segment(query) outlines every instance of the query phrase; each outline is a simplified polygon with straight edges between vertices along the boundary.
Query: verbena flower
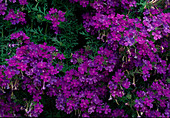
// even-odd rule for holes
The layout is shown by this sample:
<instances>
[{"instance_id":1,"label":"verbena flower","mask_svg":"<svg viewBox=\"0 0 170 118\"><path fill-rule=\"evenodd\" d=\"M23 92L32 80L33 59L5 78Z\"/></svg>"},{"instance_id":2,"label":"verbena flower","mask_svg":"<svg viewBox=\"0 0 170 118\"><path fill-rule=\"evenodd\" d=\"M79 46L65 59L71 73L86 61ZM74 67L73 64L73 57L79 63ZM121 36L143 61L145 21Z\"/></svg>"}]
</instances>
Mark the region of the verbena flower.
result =
<instances>
[{"instance_id":1,"label":"verbena flower","mask_svg":"<svg viewBox=\"0 0 170 118\"><path fill-rule=\"evenodd\" d=\"M0 0L0 16L3 15L5 15L5 11L7 10L7 5L6 7L5 3L1 3L4 1L2 0Z\"/></svg>"},{"instance_id":2,"label":"verbena flower","mask_svg":"<svg viewBox=\"0 0 170 118\"><path fill-rule=\"evenodd\" d=\"M65 20L65 16L64 18L65 12L63 12L59 10L52 8L50 8L49 14L47 14L44 18L51 21L52 23L52 29L55 30L55 34L58 34L59 30L59 27L58 27L60 24L60 22L64 22Z\"/></svg>"},{"instance_id":3,"label":"verbena flower","mask_svg":"<svg viewBox=\"0 0 170 118\"><path fill-rule=\"evenodd\" d=\"M26 14L18 10L17 10L16 14L13 9L10 9L8 15L5 16L4 20L10 21L13 25L15 25L19 23L23 24L21 25L26 24L25 16Z\"/></svg>"}]
</instances>

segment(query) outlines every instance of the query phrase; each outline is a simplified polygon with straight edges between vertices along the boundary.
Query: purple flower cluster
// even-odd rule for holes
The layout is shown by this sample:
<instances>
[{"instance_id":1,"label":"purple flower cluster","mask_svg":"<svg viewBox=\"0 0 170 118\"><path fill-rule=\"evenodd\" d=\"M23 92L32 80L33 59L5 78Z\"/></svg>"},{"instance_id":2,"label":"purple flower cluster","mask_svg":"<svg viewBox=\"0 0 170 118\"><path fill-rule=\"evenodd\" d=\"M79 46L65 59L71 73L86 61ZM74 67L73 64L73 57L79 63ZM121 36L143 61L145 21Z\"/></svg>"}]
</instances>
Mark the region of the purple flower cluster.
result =
<instances>
[{"instance_id":1,"label":"purple flower cluster","mask_svg":"<svg viewBox=\"0 0 170 118\"><path fill-rule=\"evenodd\" d=\"M19 0L20 5L27 5L28 4L27 0ZM10 2L15 3L17 1L15 0L9 0Z\"/></svg>"},{"instance_id":2,"label":"purple flower cluster","mask_svg":"<svg viewBox=\"0 0 170 118\"><path fill-rule=\"evenodd\" d=\"M43 111L44 105L40 102L44 94L56 98L56 108L69 114L75 111L76 114L83 117L127 117L125 109L120 109L118 101L119 99L122 103L126 102L124 107L133 109L139 117L169 117L170 115L169 106L170 94L169 83L167 83L170 71L170 64L168 64L168 57L167 55L160 57L163 54L167 53L169 50L167 38L170 32L170 26L169 13L163 13L161 9L152 9L145 10L143 18L131 18L127 15L119 14L115 14L115 8L120 6L124 9L130 10L131 7L136 7L136 0L123 0L119 1L107 0L94 0L93 2L86 0L69 0L72 2L79 2L84 8L89 4L95 10L91 13L87 13L83 15L83 23L86 30L92 34L97 34L98 35L97 39L101 40L107 44L100 48L93 57L93 50L81 49L72 54L72 57L70 61L74 66L71 70L66 70L63 76L58 76L63 67L63 63L62 60L65 59L64 55L58 52L56 48L52 46L47 46L47 43L41 44L35 44L29 40L29 37L22 31L11 34L10 40L16 40L19 46L16 50L16 55L9 59L6 59L8 66L4 65L0 66L0 116L5 117L11 117L18 116L17 112L20 110L24 110L27 117L38 117ZM60 23L65 21L65 13L57 9L51 8L45 19L52 21L52 29L55 30L55 34L59 34L59 27ZM10 20L12 24L25 23L25 13L19 11L18 9L16 14L12 8L4 19L5 20ZM12 98L16 98L13 92L19 90L19 88L26 90L31 97L31 100L23 99L26 103L22 107L14 102ZM0 15L4 15L6 8L5 4L0 0ZM23 5L28 4L26 0L19 0L20 4ZM12 93L9 95L5 93L8 90ZM15 3L17 0L11 0L9 1ZM112 100L112 105L108 102ZM111 109L113 105L115 109ZM53 62L55 59L55 66Z\"/></svg>"},{"instance_id":3,"label":"purple flower cluster","mask_svg":"<svg viewBox=\"0 0 170 118\"><path fill-rule=\"evenodd\" d=\"M84 14L83 17L85 21L84 22L84 26L88 32L91 32L91 34L96 34L94 33L100 32L98 39L104 41L105 36L106 38L106 42L109 44L114 45L116 40L117 41L118 41L120 45L129 46L131 46L135 44L135 41L141 44L145 43L145 38L150 36L147 31L145 27L139 22L142 20L135 18L137 19L131 19L127 16L119 14L115 15L115 14L106 15L99 13L97 13L93 16L89 16L89 14ZM107 31L109 32L106 32Z\"/></svg>"},{"instance_id":4,"label":"purple flower cluster","mask_svg":"<svg viewBox=\"0 0 170 118\"><path fill-rule=\"evenodd\" d=\"M106 14L113 13L115 11L115 7L119 7L119 6L125 9L130 9L132 7L136 7L136 1L134 0L114 0L116 1L110 0L96 0L92 1L86 0L71 0L69 1L73 3L75 2L79 2L81 6L86 7L89 5L90 2L90 6L96 10L97 12L108 13Z\"/></svg>"},{"instance_id":5,"label":"purple flower cluster","mask_svg":"<svg viewBox=\"0 0 170 118\"><path fill-rule=\"evenodd\" d=\"M83 19L84 19L83 23L85 28L87 32L89 32L94 35L94 34L98 33L98 39L102 40L103 42L107 42L112 48L113 50L117 50L119 44L123 46L134 46L136 45L140 47L139 49L138 47L136 52L139 50L140 55L144 54L144 55L148 54L148 55L151 59L152 63L155 57L154 54L157 50L153 41L149 40L152 38L150 35L151 30L154 39L156 40L165 37L163 36L168 36L169 31L169 13L162 13L162 10L153 9L147 10L144 13L143 21L140 20L142 19L134 18L136 19L131 19L127 16L119 14L111 13L107 14L100 12L106 10L101 7L101 11L99 11L92 13L87 13L83 15ZM160 49L163 51L164 47ZM149 17L148 13L149 14L151 15ZM147 51L148 53L145 52Z\"/></svg>"},{"instance_id":6,"label":"purple flower cluster","mask_svg":"<svg viewBox=\"0 0 170 118\"><path fill-rule=\"evenodd\" d=\"M140 116L144 114L148 117L169 117L170 111L169 112L170 103L169 105L170 94L170 90L167 84L164 84L160 79L159 81L153 82L150 89L147 90L147 92L141 91L137 91L137 93L136 93L139 98L140 96L140 99L136 99L135 102L136 104L134 106L138 112L139 117ZM156 106L160 106L156 109L154 109L154 105ZM162 110L164 111L163 113L161 112Z\"/></svg>"},{"instance_id":7,"label":"purple flower cluster","mask_svg":"<svg viewBox=\"0 0 170 118\"><path fill-rule=\"evenodd\" d=\"M148 80L153 78L157 74L161 74L162 78L165 83L169 75L168 73L169 67L166 60L160 58L160 53L164 53L168 51L168 43L167 39L169 32L169 13L163 13L161 9L150 9L145 11L144 14L143 20L139 19L140 18L131 19L127 16L129 15L115 14L113 9L112 12L106 12L103 6L104 2L98 1L94 1L93 5L97 12L91 13L87 13L83 15L83 19L84 19L83 23L85 28L87 32L89 32L94 35L94 34L98 33L98 39L99 39L108 44L109 50L111 49L115 51L120 51L121 55L116 56L118 61L119 69L112 71L116 73L112 76L112 80L107 81L111 96L108 100L112 100L112 97L116 98L117 97L122 97L126 94L124 88L127 89L132 85L133 85L137 88L134 74L139 76L139 77L143 78L144 82L149 81L154 81L152 80ZM163 110L163 109L155 111L152 110L156 99L161 99L164 97L160 96L150 98L151 94L157 95L157 93L162 94L158 89L152 91L146 87L146 94L139 96L140 98L135 101L140 104L134 106L141 113L136 113L141 116L154 117L163 117L168 116L168 110ZM81 74L88 72L87 68L78 66L78 68ZM160 42L161 44L160 51L158 48ZM160 39L156 44L154 40L158 40L156 39ZM131 77L134 79L127 79L127 77ZM80 62L84 61L84 59L80 59ZM130 70L134 71L130 74L129 72ZM166 90L168 94L169 89ZM156 106L160 106L157 103ZM168 99L165 100L167 103ZM153 115L154 111L156 113Z\"/></svg>"},{"instance_id":8,"label":"purple flower cluster","mask_svg":"<svg viewBox=\"0 0 170 118\"><path fill-rule=\"evenodd\" d=\"M98 13L102 13L111 14L115 12L115 8L117 7L117 8L121 7L122 10L122 8L125 9L130 9L132 7L136 7L136 1L134 0L120 0L122 1L117 0L113 1L114 0L95 0L94 2L90 4L91 7L95 9Z\"/></svg>"},{"instance_id":9,"label":"purple flower cluster","mask_svg":"<svg viewBox=\"0 0 170 118\"><path fill-rule=\"evenodd\" d=\"M25 16L26 14L18 10L17 10L16 14L13 9L10 9L8 15L5 16L4 20L10 21L13 25L15 25L20 23L23 24L21 25L26 24Z\"/></svg>"},{"instance_id":10,"label":"purple flower cluster","mask_svg":"<svg viewBox=\"0 0 170 118\"><path fill-rule=\"evenodd\" d=\"M21 106L16 104L13 99L10 98L13 97L9 94L7 93L3 93L0 89L0 116L3 117L15 117L13 116L18 117L19 117L19 114L15 113L19 111Z\"/></svg>"},{"instance_id":11,"label":"purple flower cluster","mask_svg":"<svg viewBox=\"0 0 170 118\"><path fill-rule=\"evenodd\" d=\"M56 101L56 105L57 109L62 110L69 114L74 110L80 110L83 112L82 116L85 117L94 116L90 113L101 115L100 114L106 115L106 117L113 116L117 117L118 116L127 117L123 113L118 114L111 112L110 108L107 105L107 103L103 103L105 108L109 108L104 111L100 110L100 104L106 96L105 96L108 91L104 85L110 89L110 98L107 100L112 100L112 96L115 99L122 97L127 94L124 89L128 89L132 85L136 87L135 81L135 77L133 77L133 84L131 79L129 79L125 76L129 76L128 70L139 68L142 68L135 74L141 73L139 74L145 81L149 81L146 79L151 77L151 71L155 70L159 74L164 74L164 79L166 79L168 75L167 72L168 68L167 67L166 61L161 59L158 54L156 54L157 50L153 41L150 41L146 39L146 43L140 44L139 42L135 45L138 50L131 48L126 51L126 55L122 56L118 56L112 48L114 47L110 47L104 48L102 46L98 52L98 55L91 59L87 56L92 52L82 49L74 54L72 56L71 62L74 64L79 64L78 71L74 69L67 71L65 76L59 81L60 85L58 84L61 89L59 93L61 93ZM147 114L148 112L146 108L152 109L154 104L153 105L154 100L153 98L149 98L146 96L152 96L149 94L155 94L159 91L157 88L154 92L147 88L147 95L143 92L136 92L139 93L141 109L143 106L146 111L142 110L137 114L144 115L149 117L153 116ZM98 96L99 100L96 104L96 102L93 103L93 100L96 95ZM121 69L114 68L117 64L121 65ZM124 47L119 48L119 52L125 51ZM108 77L112 72L116 73L111 77L113 78ZM166 109L165 113L168 114L168 110ZM169 93L169 89L166 90L166 92ZM161 96L154 98L157 99L161 97ZM85 96L88 92L89 96ZM159 114L157 111L150 111L155 112ZM169 94L166 94L167 98ZM159 115L154 115L157 117ZM61 84L63 81L63 85ZM138 102L136 99L136 103ZM71 103L71 107L69 106ZM136 104L134 107L136 108ZM105 92L101 91L104 90ZM97 92L100 91L100 93ZM122 62L121 60L122 57ZM166 86L168 85L163 85ZM158 87L161 88L163 87Z\"/></svg>"},{"instance_id":12,"label":"purple flower cluster","mask_svg":"<svg viewBox=\"0 0 170 118\"><path fill-rule=\"evenodd\" d=\"M0 0L0 15L5 15L5 10L6 12L7 8L5 4L6 3L2 3L3 1L4 0Z\"/></svg>"},{"instance_id":13,"label":"purple flower cluster","mask_svg":"<svg viewBox=\"0 0 170 118\"><path fill-rule=\"evenodd\" d=\"M20 5L27 5L28 4L27 0L19 0Z\"/></svg>"},{"instance_id":14,"label":"purple flower cluster","mask_svg":"<svg viewBox=\"0 0 170 118\"><path fill-rule=\"evenodd\" d=\"M30 108L25 107L26 115L30 116L31 117L37 117L43 110L43 106L44 105L40 104L41 96L46 89L48 92L47 94L53 95L57 95L55 89L50 88L54 85L57 80L57 75L62 68L62 64L61 60L65 59L64 55L57 52L59 51L54 47L52 46L47 46L47 44L46 43L37 45L32 42L28 43L27 43L23 46L17 48L16 51L16 55L9 59L6 59L8 64L8 66L1 66L0 71L0 86L6 89L17 90L18 90L18 87L22 87L23 90L27 90L30 95L33 95L33 101L35 102L31 102ZM29 40L29 37L25 35L26 34L21 31L11 35L11 39ZM58 60L59 65L58 63L56 66L53 66L53 60ZM16 84L11 85L11 82ZM19 78L17 79L11 79L13 78Z\"/></svg>"},{"instance_id":15,"label":"purple flower cluster","mask_svg":"<svg viewBox=\"0 0 170 118\"><path fill-rule=\"evenodd\" d=\"M115 98L117 97L121 97L124 96L125 92L124 94L124 88L123 90L122 86L126 89L128 89L129 88L131 83L130 83L124 74L124 72L121 72L120 68L117 72L116 71L114 76L112 76L112 81L109 81L108 86L110 90L110 94ZM122 78L126 78L127 79L122 79Z\"/></svg>"},{"instance_id":16,"label":"purple flower cluster","mask_svg":"<svg viewBox=\"0 0 170 118\"><path fill-rule=\"evenodd\" d=\"M117 61L116 56L112 51L106 48L101 47L99 51L98 50L98 55L93 58L95 59L90 59L89 56L91 52L92 51L87 51L82 49L79 51L75 52L72 56L71 62L74 64L78 64L79 66L77 70L73 69L70 70L66 72L66 75L57 82L57 87L60 87L59 96L57 96L56 104L56 108L60 110L64 110L67 114L71 113L74 110L80 110L83 112L82 116L84 117L88 117L93 114L102 114L107 116L107 117L111 116L111 110L109 106L107 103L103 103L105 98L106 98L107 87L104 85L107 85L109 78L106 76L111 72L112 72L114 68Z\"/></svg>"},{"instance_id":17,"label":"purple flower cluster","mask_svg":"<svg viewBox=\"0 0 170 118\"><path fill-rule=\"evenodd\" d=\"M154 70L154 68L157 72L157 74L162 74L166 75L165 78L164 76L165 79L167 75L166 72L167 70L167 66L168 66L166 61L160 58L160 57L157 53L156 55L157 49L155 47L154 43L151 41L146 41L148 42L148 46L147 44L137 45L137 47L135 47L139 50L138 53L140 54L133 54L134 52L132 53L135 57L136 55L137 60L143 60L139 63L142 63L140 64L141 66L139 67L142 67L142 72L144 81L147 81L147 78L150 78L150 71Z\"/></svg>"},{"instance_id":18,"label":"purple flower cluster","mask_svg":"<svg viewBox=\"0 0 170 118\"><path fill-rule=\"evenodd\" d=\"M88 3L89 5L89 0L70 0L71 3L78 2L79 2L81 6L86 7L87 7Z\"/></svg>"},{"instance_id":19,"label":"purple flower cluster","mask_svg":"<svg viewBox=\"0 0 170 118\"><path fill-rule=\"evenodd\" d=\"M9 0L10 2L15 3L17 1L15 0Z\"/></svg>"},{"instance_id":20,"label":"purple flower cluster","mask_svg":"<svg viewBox=\"0 0 170 118\"><path fill-rule=\"evenodd\" d=\"M16 41L22 45L23 43L28 44L30 43L29 37L27 36L26 35L23 31L20 31L12 34L11 35L10 39L13 40L18 40Z\"/></svg>"},{"instance_id":21,"label":"purple flower cluster","mask_svg":"<svg viewBox=\"0 0 170 118\"><path fill-rule=\"evenodd\" d=\"M49 12L50 13L46 15L45 18L46 19L52 21L52 29L55 30L55 34L58 34L59 30L59 27L58 27L60 24L60 22L64 22L65 20L65 16L64 18L65 12L63 12L59 10L52 8L51 8Z\"/></svg>"},{"instance_id":22,"label":"purple flower cluster","mask_svg":"<svg viewBox=\"0 0 170 118\"><path fill-rule=\"evenodd\" d=\"M150 32L152 32L152 36L153 36L155 40L161 39L164 36L168 35L169 32L170 34L170 25L169 27L170 21L170 13L164 13L163 14L162 9L148 9L150 10L146 10L143 14L144 14L143 20L144 18L143 22L144 26L148 27L147 28L147 31Z\"/></svg>"},{"instance_id":23,"label":"purple flower cluster","mask_svg":"<svg viewBox=\"0 0 170 118\"><path fill-rule=\"evenodd\" d=\"M136 67L141 67L142 69L140 76L144 79L142 80L147 81L151 76L150 72L154 70L154 69L157 70L157 73L166 75L166 70L167 65L165 60L160 59L157 48L157 45L155 45L155 41L151 40L152 36L150 36L150 32L152 31L153 38L154 40L161 39L160 43L161 42L167 42L163 44L165 45L160 47L162 53L168 51L167 47L168 42L162 37L167 37L169 32L169 13L163 13L161 9L150 9L145 11L144 14L143 20L142 22L140 18L130 19L127 14L126 16L121 14L110 13L100 12L106 10L102 7L101 6L99 11L96 6L96 12L92 13L87 13L83 15L84 22L83 20L83 22L87 32L89 32L94 35L94 34L98 33L98 39L102 40L104 42L108 43L108 44L112 49L113 50L119 50L120 53L126 50L126 55L122 56L119 57L124 61L120 64L123 69L132 69ZM102 5L105 2L101 2ZM97 0L93 3L98 2ZM122 46L126 46L127 47L122 47ZM100 5L96 3L96 5Z\"/></svg>"},{"instance_id":24,"label":"purple flower cluster","mask_svg":"<svg viewBox=\"0 0 170 118\"><path fill-rule=\"evenodd\" d=\"M8 18L4 19L7 20L7 19L11 21L12 24L16 24L20 22L24 22L23 23L25 22L26 24L25 19L22 19L25 17L25 13L23 16L23 13L18 11L17 10L17 14L15 14L13 10L9 11L12 12L8 14L10 15L6 17ZM3 3L3 0L0 0L0 15L5 15L5 11L7 10L7 3ZM24 5L28 4L27 0L19 0L20 5ZM9 0L10 2L14 3L17 1L15 0Z\"/></svg>"}]
</instances>

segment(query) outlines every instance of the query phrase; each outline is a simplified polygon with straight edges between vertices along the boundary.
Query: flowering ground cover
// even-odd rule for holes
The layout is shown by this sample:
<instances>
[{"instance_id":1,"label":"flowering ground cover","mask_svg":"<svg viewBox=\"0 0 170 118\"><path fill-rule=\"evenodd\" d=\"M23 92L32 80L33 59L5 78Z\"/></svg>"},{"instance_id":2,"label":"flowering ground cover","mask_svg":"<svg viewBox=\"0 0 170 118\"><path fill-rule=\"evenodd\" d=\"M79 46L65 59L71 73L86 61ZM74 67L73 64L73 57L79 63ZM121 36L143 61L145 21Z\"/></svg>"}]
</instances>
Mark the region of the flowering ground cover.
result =
<instances>
[{"instance_id":1,"label":"flowering ground cover","mask_svg":"<svg viewBox=\"0 0 170 118\"><path fill-rule=\"evenodd\" d=\"M47 0L0 0L0 117L103 117L113 118L118 117L170 117L170 65L169 60L170 52L169 48L170 40L170 4L169 0Z\"/></svg>"}]
</instances>

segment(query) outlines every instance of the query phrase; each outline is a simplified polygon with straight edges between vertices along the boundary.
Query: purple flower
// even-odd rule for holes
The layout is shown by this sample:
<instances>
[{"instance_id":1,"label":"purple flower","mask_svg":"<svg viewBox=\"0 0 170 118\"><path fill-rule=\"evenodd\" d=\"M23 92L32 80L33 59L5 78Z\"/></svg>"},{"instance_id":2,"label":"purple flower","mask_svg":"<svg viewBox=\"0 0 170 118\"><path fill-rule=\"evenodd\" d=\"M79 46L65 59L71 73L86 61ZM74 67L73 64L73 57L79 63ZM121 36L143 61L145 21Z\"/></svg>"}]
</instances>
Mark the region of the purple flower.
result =
<instances>
[{"instance_id":1,"label":"purple flower","mask_svg":"<svg viewBox=\"0 0 170 118\"><path fill-rule=\"evenodd\" d=\"M16 74L14 70L13 70L8 69L4 71L5 75L9 78L11 78Z\"/></svg>"},{"instance_id":2,"label":"purple flower","mask_svg":"<svg viewBox=\"0 0 170 118\"><path fill-rule=\"evenodd\" d=\"M17 65L17 64L16 60L10 59L9 61L8 59L8 64L9 66L13 66L13 67Z\"/></svg>"},{"instance_id":3,"label":"purple flower","mask_svg":"<svg viewBox=\"0 0 170 118\"><path fill-rule=\"evenodd\" d=\"M165 109L165 115L169 117L170 115L170 110L169 109Z\"/></svg>"},{"instance_id":4,"label":"purple flower","mask_svg":"<svg viewBox=\"0 0 170 118\"><path fill-rule=\"evenodd\" d=\"M90 114L94 112L95 112L96 107L94 106L90 106L88 109L88 113Z\"/></svg>"},{"instance_id":5,"label":"purple flower","mask_svg":"<svg viewBox=\"0 0 170 118\"><path fill-rule=\"evenodd\" d=\"M94 68L93 70L92 67L89 71L90 75L98 75L98 72L95 71L98 70Z\"/></svg>"},{"instance_id":6,"label":"purple flower","mask_svg":"<svg viewBox=\"0 0 170 118\"><path fill-rule=\"evenodd\" d=\"M162 32L157 30L156 32L152 32L152 36L153 35L155 40L162 38L162 35L159 34Z\"/></svg>"},{"instance_id":7,"label":"purple flower","mask_svg":"<svg viewBox=\"0 0 170 118\"><path fill-rule=\"evenodd\" d=\"M46 62L38 62L37 65L37 67L41 69L46 68L47 64Z\"/></svg>"},{"instance_id":8,"label":"purple flower","mask_svg":"<svg viewBox=\"0 0 170 118\"><path fill-rule=\"evenodd\" d=\"M102 113L103 109L102 106L97 106L96 109L97 114L98 113Z\"/></svg>"},{"instance_id":9,"label":"purple flower","mask_svg":"<svg viewBox=\"0 0 170 118\"><path fill-rule=\"evenodd\" d=\"M86 91L85 93L86 97L87 98L91 99L93 95L94 94L90 91Z\"/></svg>"},{"instance_id":10,"label":"purple flower","mask_svg":"<svg viewBox=\"0 0 170 118\"><path fill-rule=\"evenodd\" d=\"M116 117L120 116L123 117L124 115L124 110L122 109L116 109L114 110L113 111L113 116Z\"/></svg>"},{"instance_id":11,"label":"purple flower","mask_svg":"<svg viewBox=\"0 0 170 118\"><path fill-rule=\"evenodd\" d=\"M0 3L0 15L5 15L5 11L7 10L7 6L5 5L6 4L1 2L4 0L1 0Z\"/></svg>"},{"instance_id":12,"label":"purple flower","mask_svg":"<svg viewBox=\"0 0 170 118\"><path fill-rule=\"evenodd\" d=\"M117 83L112 82L114 81L109 81L108 86L109 84L109 89L113 90L111 89L117 89Z\"/></svg>"},{"instance_id":13,"label":"purple flower","mask_svg":"<svg viewBox=\"0 0 170 118\"><path fill-rule=\"evenodd\" d=\"M34 106L34 112L37 113L42 113L43 111L43 105L38 103Z\"/></svg>"},{"instance_id":14,"label":"purple flower","mask_svg":"<svg viewBox=\"0 0 170 118\"><path fill-rule=\"evenodd\" d=\"M49 14L53 14L57 12L59 10L52 8L50 8Z\"/></svg>"},{"instance_id":15,"label":"purple flower","mask_svg":"<svg viewBox=\"0 0 170 118\"><path fill-rule=\"evenodd\" d=\"M140 100L137 99L135 100L136 104L134 105L137 109L138 108L145 106L143 104L143 100L139 99Z\"/></svg>"},{"instance_id":16,"label":"purple flower","mask_svg":"<svg viewBox=\"0 0 170 118\"><path fill-rule=\"evenodd\" d=\"M82 108L88 108L89 101L86 99L82 99L80 105Z\"/></svg>"},{"instance_id":17,"label":"purple flower","mask_svg":"<svg viewBox=\"0 0 170 118\"><path fill-rule=\"evenodd\" d=\"M111 112L111 108L110 110L109 105L106 105L104 108L104 113L107 114Z\"/></svg>"},{"instance_id":18,"label":"purple flower","mask_svg":"<svg viewBox=\"0 0 170 118\"><path fill-rule=\"evenodd\" d=\"M9 0L10 2L15 3L17 1L15 0Z\"/></svg>"},{"instance_id":19,"label":"purple flower","mask_svg":"<svg viewBox=\"0 0 170 118\"><path fill-rule=\"evenodd\" d=\"M28 4L27 0L19 0L20 5L24 5Z\"/></svg>"},{"instance_id":20,"label":"purple flower","mask_svg":"<svg viewBox=\"0 0 170 118\"><path fill-rule=\"evenodd\" d=\"M63 60L61 59L66 59L63 54L58 53L57 56L58 59Z\"/></svg>"},{"instance_id":21,"label":"purple flower","mask_svg":"<svg viewBox=\"0 0 170 118\"><path fill-rule=\"evenodd\" d=\"M71 83L72 86L73 84L73 87L78 87L80 83L78 80L74 79L73 79Z\"/></svg>"},{"instance_id":22,"label":"purple flower","mask_svg":"<svg viewBox=\"0 0 170 118\"><path fill-rule=\"evenodd\" d=\"M123 81L122 86L127 89L128 89L131 83L127 80L129 79L127 77L125 81Z\"/></svg>"},{"instance_id":23,"label":"purple flower","mask_svg":"<svg viewBox=\"0 0 170 118\"><path fill-rule=\"evenodd\" d=\"M18 63L18 65L17 69L21 69L21 71L26 71L27 65L27 64L22 63Z\"/></svg>"},{"instance_id":24,"label":"purple flower","mask_svg":"<svg viewBox=\"0 0 170 118\"><path fill-rule=\"evenodd\" d=\"M101 101L97 95L94 95L93 99L92 100L96 105L101 103Z\"/></svg>"},{"instance_id":25,"label":"purple flower","mask_svg":"<svg viewBox=\"0 0 170 118\"><path fill-rule=\"evenodd\" d=\"M78 67L78 71L82 74L84 74L84 72L87 72L87 68L84 64L83 66Z\"/></svg>"},{"instance_id":26,"label":"purple flower","mask_svg":"<svg viewBox=\"0 0 170 118\"><path fill-rule=\"evenodd\" d=\"M66 103L69 109L72 109L75 105L74 101L72 100L68 100L68 102Z\"/></svg>"},{"instance_id":27,"label":"purple flower","mask_svg":"<svg viewBox=\"0 0 170 118\"><path fill-rule=\"evenodd\" d=\"M55 32L57 35L59 31L59 27L58 27L60 24L60 22L64 22L65 20L65 16L64 18L65 13L59 10L60 11L56 10L58 9L50 8L49 14L47 14L44 18L48 20L52 21L52 29L56 31ZM61 58L62 60L62 57Z\"/></svg>"},{"instance_id":28,"label":"purple flower","mask_svg":"<svg viewBox=\"0 0 170 118\"><path fill-rule=\"evenodd\" d=\"M142 37L137 37L136 40L139 44L144 44L145 43L145 39L144 41Z\"/></svg>"},{"instance_id":29,"label":"purple flower","mask_svg":"<svg viewBox=\"0 0 170 118\"><path fill-rule=\"evenodd\" d=\"M83 113L82 116L83 118L87 118L85 117L90 118L89 114L87 113Z\"/></svg>"},{"instance_id":30,"label":"purple flower","mask_svg":"<svg viewBox=\"0 0 170 118\"><path fill-rule=\"evenodd\" d=\"M39 101L41 98L41 96L37 95L33 95L33 99L35 100L32 101L36 102L40 102Z\"/></svg>"},{"instance_id":31,"label":"purple flower","mask_svg":"<svg viewBox=\"0 0 170 118\"><path fill-rule=\"evenodd\" d=\"M121 79L121 77L118 77L112 76L112 80L115 80L113 81L117 83L122 81L120 81Z\"/></svg>"},{"instance_id":32,"label":"purple flower","mask_svg":"<svg viewBox=\"0 0 170 118\"><path fill-rule=\"evenodd\" d=\"M154 100L146 98L144 100L144 104L150 107L151 108L153 108L153 104L152 103Z\"/></svg>"},{"instance_id":33,"label":"purple flower","mask_svg":"<svg viewBox=\"0 0 170 118\"><path fill-rule=\"evenodd\" d=\"M33 85L31 86L32 85L27 85L28 91L30 94L35 93L36 90Z\"/></svg>"},{"instance_id":34,"label":"purple flower","mask_svg":"<svg viewBox=\"0 0 170 118\"><path fill-rule=\"evenodd\" d=\"M0 82L4 81L3 80L4 75L3 75L1 71L0 72Z\"/></svg>"},{"instance_id":35,"label":"purple flower","mask_svg":"<svg viewBox=\"0 0 170 118\"><path fill-rule=\"evenodd\" d=\"M51 76L49 76L49 73L45 73L39 77L41 77L41 78L44 82L48 82L51 78Z\"/></svg>"},{"instance_id":36,"label":"purple flower","mask_svg":"<svg viewBox=\"0 0 170 118\"><path fill-rule=\"evenodd\" d=\"M8 15L5 15L7 16L3 19L9 21L14 25L17 24L21 22L21 24L25 24L26 23L25 16L26 14L18 10L17 11L16 15L13 9L10 9Z\"/></svg>"},{"instance_id":37,"label":"purple flower","mask_svg":"<svg viewBox=\"0 0 170 118\"><path fill-rule=\"evenodd\" d=\"M81 4L84 8L85 7L89 4L89 1L87 0L81 0L80 2L80 6Z\"/></svg>"},{"instance_id":38,"label":"purple flower","mask_svg":"<svg viewBox=\"0 0 170 118\"><path fill-rule=\"evenodd\" d=\"M54 75L59 73L58 69L55 69L52 65L49 69L51 70L49 70L52 76L53 75Z\"/></svg>"},{"instance_id":39,"label":"purple flower","mask_svg":"<svg viewBox=\"0 0 170 118\"><path fill-rule=\"evenodd\" d=\"M73 77L67 75L63 77L64 79L64 81L69 82L71 82L72 78Z\"/></svg>"},{"instance_id":40,"label":"purple flower","mask_svg":"<svg viewBox=\"0 0 170 118\"><path fill-rule=\"evenodd\" d=\"M127 38L129 37L125 38L124 43L125 46L132 46L135 42L134 38Z\"/></svg>"},{"instance_id":41,"label":"purple flower","mask_svg":"<svg viewBox=\"0 0 170 118\"><path fill-rule=\"evenodd\" d=\"M138 97L143 97L147 94L145 92L140 90L141 91L137 91L136 93Z\"/></svg>"}]
</instances>

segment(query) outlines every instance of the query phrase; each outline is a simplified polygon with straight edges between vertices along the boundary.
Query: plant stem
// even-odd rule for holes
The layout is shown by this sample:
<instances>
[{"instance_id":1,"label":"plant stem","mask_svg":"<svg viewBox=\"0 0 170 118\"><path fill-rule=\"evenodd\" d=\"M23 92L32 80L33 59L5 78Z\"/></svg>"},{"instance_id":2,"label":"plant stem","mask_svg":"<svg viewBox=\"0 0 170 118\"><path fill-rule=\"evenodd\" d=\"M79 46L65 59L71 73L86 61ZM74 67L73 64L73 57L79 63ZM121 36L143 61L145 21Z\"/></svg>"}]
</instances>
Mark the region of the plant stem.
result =
<instances>
[{"instance_id":1,"label":"plant stem","mask_svg":"<svg viewBox=\"0 0 170 118\"><path fill-rule=\"evenodd\" d=\"M3 27L2 29L2 39L3 37Z\"/></svg>"},{"instance_id":2,"label":"plant stem","mask_svg":"<svg viewBox=\"0 0 170 118\"><path fill-rule=\"evenodd\" d=\"M47 34L48 23L46 23L45 34Z\"/></svg>"}]
</instances>

